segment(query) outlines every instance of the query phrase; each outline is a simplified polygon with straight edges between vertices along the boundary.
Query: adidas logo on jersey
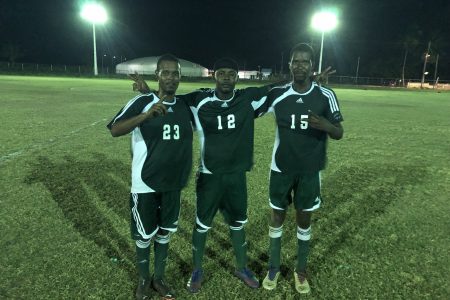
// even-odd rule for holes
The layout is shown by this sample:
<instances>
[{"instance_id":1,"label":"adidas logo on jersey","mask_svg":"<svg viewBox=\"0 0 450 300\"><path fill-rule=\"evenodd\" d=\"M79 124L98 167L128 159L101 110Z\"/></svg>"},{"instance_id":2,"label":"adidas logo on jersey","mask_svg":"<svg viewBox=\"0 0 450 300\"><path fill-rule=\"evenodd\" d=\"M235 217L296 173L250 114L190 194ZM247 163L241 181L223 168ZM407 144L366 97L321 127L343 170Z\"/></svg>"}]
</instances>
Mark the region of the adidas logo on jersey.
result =
<instances>
[{"instance_id":1,"label":"adidas logo on jersey","mask_svg":"<svg viewBox=\"0 0 450 300\"><path fill-rule=\"evenodd\" d=\"M296 100L296 103L304 103L302 99L303 98L298 98L300 99Z\"/></svg>"},{"instance_id":2,"label":"adidas logo on jersey","mask_svg":"<svg viewBox=\"0 0 450 300\"><path fill-rule=\"evenodd\" d=\"M227 102L223 102L225 103L222 103L221 107L228 107L228 106Z\"/></svg>"},{"instance_id":3,"label":"adidas logo on jersey","mask_svg":"<svg viewBox=\"0 0 450 300\"><path fill-rule=\"evenodd\" d=\"M169 107L167 111L168 112L173 112L173 111L172 107Z\"/></svg>"}]
</instances>

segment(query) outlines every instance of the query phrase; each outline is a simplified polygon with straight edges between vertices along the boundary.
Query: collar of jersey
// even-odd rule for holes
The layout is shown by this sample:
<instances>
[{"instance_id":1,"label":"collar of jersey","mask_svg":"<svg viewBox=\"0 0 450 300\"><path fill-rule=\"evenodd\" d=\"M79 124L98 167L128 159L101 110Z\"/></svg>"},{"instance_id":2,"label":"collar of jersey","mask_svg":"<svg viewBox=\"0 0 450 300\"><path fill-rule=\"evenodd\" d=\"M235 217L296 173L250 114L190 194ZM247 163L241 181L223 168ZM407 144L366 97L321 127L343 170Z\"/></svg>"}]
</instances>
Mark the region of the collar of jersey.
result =
<instances>
[{"instance_id":1,"label":"collar of jersey","mask_svg":"<svg viewBox=\"0 0 450 300\"><path fill-rule=\"evenodd\" d=\"M228 102L232 100L234 98L235 94L235 90L233 90L233 94L232 97L226 100L222 100L218 98L215 91L214 90L214 95L212 99L214 101Z\"/></svg>"},{"instance_id":2,"label":"collar of jersey","mask_svg":"<svg viewBox=\"0 0 450 300\"><path fill-rule=\"evenodd\" d=\"M298 93L298 92L294 90L293 86L293 82L291 82L290 85L291 92L294 94L301 95L306 95L310 93L314 88L315 87L315 83L313 82L311 82L311 86L309 90L303 93Z\"/></svg>"},{"instance_id":3,"label":"collar of jersey","mask_svg":"<svg viewBox=\"0 0 450 300\"><path fill-rule=\"evenodd\" d=\"M166 105L172 105L176 104L177 99L178 98L174 97L174 101L173 102L169 102L163 101L162 103ZM156 99L158 99L158 101L160 100L158 96L155 94L153 94Z\"/></svg>"}]
</instances>

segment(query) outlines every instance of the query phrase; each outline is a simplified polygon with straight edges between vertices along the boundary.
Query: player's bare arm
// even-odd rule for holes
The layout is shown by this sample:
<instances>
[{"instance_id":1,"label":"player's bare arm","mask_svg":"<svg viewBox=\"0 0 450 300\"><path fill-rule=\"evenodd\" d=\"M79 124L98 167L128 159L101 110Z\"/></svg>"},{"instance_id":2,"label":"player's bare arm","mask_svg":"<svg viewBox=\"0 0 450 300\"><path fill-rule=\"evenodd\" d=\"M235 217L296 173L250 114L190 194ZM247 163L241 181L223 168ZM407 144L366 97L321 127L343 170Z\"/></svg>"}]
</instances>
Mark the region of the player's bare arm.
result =
<instances>
[{"instance_id":1,"label":"player's bare arm","mask_svg":"<svg viewBox=\"0 0 450 300\"><path fill-rule=\"evenodd\" d=\"M110 131L112 136L115 137L121 136L127 134L146 120L167 114L167 110L165 106L162 102L164 100L160 100L159 102L155 104L146 112L130 118L125 120L120 121L113 124Z\"/></svg>"},{"instance_id":2,"label":"player's bare arm","mask_svg":"<svg viewBox=\"0 0 450 300\"><path fill-rule=\"evenodd\" d=\"M344 130L341 124L342 123L332 123L322 116L320 116L311 111L309 111L308 118L307 120L310 126L313 128L327 132L330 137L331 138L337 140L342 139Z\"/></svg>"}]
</instances>

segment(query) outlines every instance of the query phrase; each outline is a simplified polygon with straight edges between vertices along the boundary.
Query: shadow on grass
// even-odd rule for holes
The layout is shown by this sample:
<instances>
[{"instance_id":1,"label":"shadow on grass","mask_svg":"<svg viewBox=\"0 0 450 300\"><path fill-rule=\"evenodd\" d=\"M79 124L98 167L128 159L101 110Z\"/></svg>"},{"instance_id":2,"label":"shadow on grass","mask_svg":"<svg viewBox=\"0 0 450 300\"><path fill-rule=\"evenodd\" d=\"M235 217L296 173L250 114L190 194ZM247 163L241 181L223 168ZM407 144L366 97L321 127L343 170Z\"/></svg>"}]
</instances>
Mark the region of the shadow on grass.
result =
<instances>
[{"instance_id":1,"label":"shadow on grass","mask_svg":"<svg viewBox=\"0 0 450 300\"><path fill-rule=\"evenodd\" d=\"M425 182L429 177L425 167L408 165L386 165L379 165L353 166L340 169L327 179L323 185L323 197L324 201L321 208L313 215L312 225L314 236L311 245L310 263L308 268L311 273L316 273L326 261L332 261L340 248L344 246L347 241L353 237L362 229L370 225L370 221L385 213L386 209L398 198L403 197L409 187ZM268 260L267 249L253 249L253 256L256 260L251 261L250 266L257 274L265 274ZM290 269L283 263L281 269L282 276L287 276ZM268 239L267 235L262 235L259 239ZM343 205L347 205L345 210L339 210ZM287 242L290 237L285 236L283 240ZM294 265L296 261L289 261L289 265ZM268 221L257 219L256 223ZM268 220L268 216L260 216ZM287 251L283 249L283 257ZM294 213L290 207L290 213ZM252 236L252 240L258 237ZM285 223L288 226L294 225Z\"/></svg>"},{"instance_id":2,"label":"shadow on grass","mask_svg":"<svg viewBox=\"0 0 450 300\"><path fill-rule=\"evenodd\" d=\"M70 221L83 238L90 240L99 246L111 260L117 262L120 267L126 271L130 279L134 282L138 276L135 265L135 251L134 246L128 239L121 237L111 222L98 208L94 201L100 201L122 219L130 221L129 196L129 189L128 184L130 176L130 166L121 161L108 158L102 154L93 154L91 159L80 160L73 156L66 156L63 161L54 161L40 155L32 165L31 172L25 179L26 184L42 183L51 194L53 199L61 209L66 219ZM174 251L170 251L169 257L182 269L184 273L189 274L190 270L187 263ZM95 194L95 200L91 196Z\"/></svg>"}]
</instances>

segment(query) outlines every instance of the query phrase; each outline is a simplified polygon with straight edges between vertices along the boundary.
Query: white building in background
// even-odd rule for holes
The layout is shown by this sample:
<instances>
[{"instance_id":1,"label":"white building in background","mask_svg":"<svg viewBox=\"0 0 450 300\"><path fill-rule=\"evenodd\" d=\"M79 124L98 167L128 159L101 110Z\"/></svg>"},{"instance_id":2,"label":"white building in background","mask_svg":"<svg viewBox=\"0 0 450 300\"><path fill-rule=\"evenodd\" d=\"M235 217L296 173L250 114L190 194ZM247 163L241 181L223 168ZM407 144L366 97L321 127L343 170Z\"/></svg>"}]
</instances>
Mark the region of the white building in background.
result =
<instances>
[{"instance_id":1,"label":"white building in background","mask_svg":"<svg viewBox=\"0 0 450 300\"><path fill-rule=\"evenodd\" d=\"M257 79L258 71L248 71L240 70L242 71L238 71L238 75L240 79Z\"/></svg>"},{"instance_id":2,"label":"white building in background","mask_svg":"<svg viewBox=\"0 0 450 300\"><path fill-rule=\"evenodd\" d=\"M160 56L155 56L151 57L147 57L132 59L116 65L116 74L133 74L136 72L139 74L150 75L154 75L157 65L157 61ZM208 69L200 65L183 59L179 59L181 67L181 75L188 77L208 77L209 73Z\"/></svg>"}]
</instances>

